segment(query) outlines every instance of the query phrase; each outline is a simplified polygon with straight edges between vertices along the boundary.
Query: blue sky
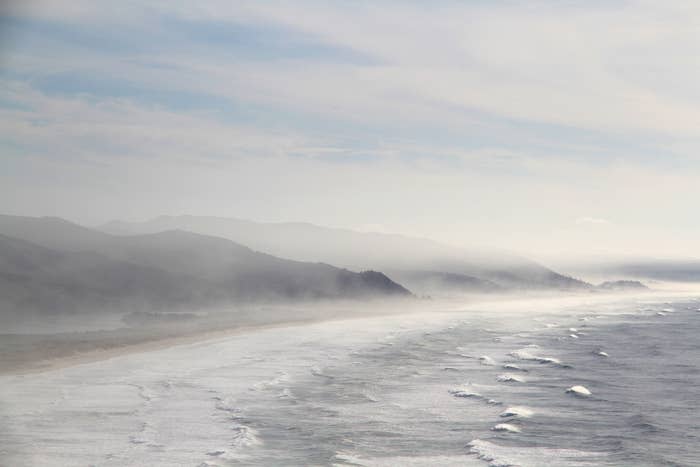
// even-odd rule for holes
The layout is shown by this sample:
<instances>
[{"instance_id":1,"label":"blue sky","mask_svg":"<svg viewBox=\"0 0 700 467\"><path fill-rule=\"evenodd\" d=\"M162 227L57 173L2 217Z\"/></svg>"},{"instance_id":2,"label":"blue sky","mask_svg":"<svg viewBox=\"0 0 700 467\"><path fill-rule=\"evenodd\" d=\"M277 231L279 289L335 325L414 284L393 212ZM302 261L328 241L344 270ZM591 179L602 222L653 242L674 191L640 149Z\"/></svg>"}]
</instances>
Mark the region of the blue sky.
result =
<instances>
[{"instance_id":1,"label":"blue sky","mask_svg":"<svg viewBox=\"0 0 700 467\"><path fill-rule=\"evenodd\" d=\"M300 220L337 226L425 235L456 244L495 244L538 255L656 252L660 255L700 255L694 243L700 228L694 208L700 197L700 86L700 7L694 2L451 2L177 2L36 1L6 3L0 9L0 211L20 214L61 216L91 224L115 218L141 219L161 214L197 213L277 221Z\"/></svg>"}]
</instances>

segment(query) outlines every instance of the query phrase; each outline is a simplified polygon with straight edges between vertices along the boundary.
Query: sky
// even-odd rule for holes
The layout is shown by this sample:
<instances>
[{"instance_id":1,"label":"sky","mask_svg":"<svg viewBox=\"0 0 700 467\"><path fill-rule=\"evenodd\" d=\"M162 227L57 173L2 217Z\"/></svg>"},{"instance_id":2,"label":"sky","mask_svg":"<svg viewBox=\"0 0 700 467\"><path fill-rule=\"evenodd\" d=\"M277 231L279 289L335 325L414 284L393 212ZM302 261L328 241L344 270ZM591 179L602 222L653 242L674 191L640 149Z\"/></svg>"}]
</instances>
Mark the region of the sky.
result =
<instances>
[{"instance_id":1,"label":"sky","mask_svg":"<svg viewBox=\"0 0 700 467\"><path fill-rule=\"evenodd\" d=\"M269 221L306 221L322 225L423 236L457 245L505 247L538 258L598 255L637 255L663 257L700 257L700 59L700 1L544 1L245 1L5 1L0 3L0 213L60 216L90 226L114 219L141 220L163 214L201 214Z\"/></svg>"}]
</instances>

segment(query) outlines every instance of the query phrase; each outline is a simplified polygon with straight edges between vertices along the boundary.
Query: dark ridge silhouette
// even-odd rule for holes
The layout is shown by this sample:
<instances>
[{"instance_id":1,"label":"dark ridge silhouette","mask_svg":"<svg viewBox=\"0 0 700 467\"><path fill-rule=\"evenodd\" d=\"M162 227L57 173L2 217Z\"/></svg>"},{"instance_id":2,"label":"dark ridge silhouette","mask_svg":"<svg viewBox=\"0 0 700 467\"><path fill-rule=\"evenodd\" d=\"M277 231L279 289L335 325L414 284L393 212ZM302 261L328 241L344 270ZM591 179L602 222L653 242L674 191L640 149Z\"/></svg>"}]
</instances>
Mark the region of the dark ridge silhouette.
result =
<instances>
[{"instance_id":1,"label":"dark ridge silhouette","mask_svg":"<svg viewBox=\"0 0 700 467\"><path fill-rule=\"evenodd\" d=\"M484 281L484 286L492 283L501 288L514 290L535 289L578 290L592 288L590 284L558 273L535 262L505 251L469 250L452 247L430 240L390 234L356 232L351 230L327 228L305 223L262 223L230 218L195 216L163 216L141 223L114 221L97 228L105 232L122 235L143 234L178 229L225 238L280 257L298 260L323 262L355 270L403 271L427 271L465 276ZM446 275L442 281L436 276L438 282L451 282L450 278Z\"/></svg>"},{"instance_id":2,"label":"dark ridge silhouette","mask_svg":"<svg viewBox=\"0 0 700 467\"><path fill-rule=\"evenodd\" d=\"M440 293L495 293L507 290L506 288L492 281L462 274L451 273L436 271L398 271L387 271L391 277L409 288L414 292L423 294Z\"/></svg>"},{"instance_id":3,"label":"dark ridge silhouette","mask_svg":"<svg viewBox=\"0 0 700 467\"><path fill-rule=\"evenodd\" d=\"M153 234L124 237L94 231L57 218L35 218L0 216L0 306L12 310L53 311L122 308L133 310L199 308L231 303L290 300L325 299L363 299L377 297L408 297L412 294L380 272L372 271L358 273L326 264L292 261L257 252L229 240L181 231L170 231Z\"/></svg>"},{"instance_id":4,"label":"dark ridge silhouette","mask_svg":"<svg viewBox=\"0 0 700 467\"><path fill-rule=\"evenodd\" d=\"M600 284L595 287L600 290L621 291L629 290L632 291L645 290L649 288L639 281L633 280L618 280L614 281L607 281Z\"/></svg>"}]
</instances>

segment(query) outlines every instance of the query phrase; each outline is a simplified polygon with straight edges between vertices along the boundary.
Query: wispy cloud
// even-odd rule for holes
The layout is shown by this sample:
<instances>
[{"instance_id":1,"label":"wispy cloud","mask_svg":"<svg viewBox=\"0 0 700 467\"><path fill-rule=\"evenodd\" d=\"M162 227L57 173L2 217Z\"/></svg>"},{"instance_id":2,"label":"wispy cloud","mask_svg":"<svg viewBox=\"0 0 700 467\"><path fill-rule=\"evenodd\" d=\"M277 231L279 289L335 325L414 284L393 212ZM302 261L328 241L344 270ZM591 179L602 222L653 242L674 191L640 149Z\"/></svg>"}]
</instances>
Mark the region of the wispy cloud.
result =
<instances>
[{"instance_id":1,"label":"wispy cloud","mask_svg":"<svg viewBox=\"0 0 700 467\"><path fill-rule=\"evenodd\" d=\"M592 217L580 217L575 220L575 223L579 225L591 225L589 224L598 225L603 225L610 224L610 221L609 221L605 219Z\"/></svg>"},{"instance_id":2,"label":"wispy cloud","mask_svg":"<svg viewBox=\"0 0 700 467\"><path fill-rule=\"evenodd\" d=\"M556 226L571 225L571 206L597 216L574 219L574 225L609 223L609 229L648 224L650 208L666 223L697 232L700 227L687 213L699 193L700 107L697 30L700 7L696 2L661 3L641 0L625 2L473 2L405 3L289 1L122 2L37 0L29 2L5 2L0 10L0 135L4 176L0 209L15 209L18 190L26 194L21 206L38 213L62 202L95 206L72 211L76 216L101 204L118 211L119 197L90 197L94 178L107 178L137 202L127 213L145 216L165 205L174 209L353 225L380 224L393 231L403 230L461 241L467 239L515 242L527 246ZM48 188L42 196L22 191L19 180ZM179 194L178 184L155 179L159 173L170 174L188 188ZM72 179L70 191L51 175Z\"/></svg>"}]
</instances>

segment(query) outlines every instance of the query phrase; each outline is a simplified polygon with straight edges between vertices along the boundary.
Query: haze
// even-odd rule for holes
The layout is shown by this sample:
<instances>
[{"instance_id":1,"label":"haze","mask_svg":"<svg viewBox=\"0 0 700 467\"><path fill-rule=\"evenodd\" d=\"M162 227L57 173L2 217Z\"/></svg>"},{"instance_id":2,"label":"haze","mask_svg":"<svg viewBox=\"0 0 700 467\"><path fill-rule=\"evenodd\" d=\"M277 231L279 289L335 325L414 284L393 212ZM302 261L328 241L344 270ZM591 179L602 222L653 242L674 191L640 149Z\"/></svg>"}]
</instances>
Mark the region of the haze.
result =
<instances>
[{"instance_id":1,"label":"haze","mask_svg":"<svg viewBox=\"0 0 700 467\"><path fill-rule=\"evenodd\" d=\"M227 0L0 0L0 465L55 467L79 465L119 466L538 467L700 466L700 215L700 1L608 0L457 1Z\"/></svg>"},{"instance_id":2,"label":"haze","mask_svg":"<svg viewBox=\"0 0 700 467\"><path fill-rule=\"evenodd\" d=\"M2 3L0 32L0 212L30 216L55 215L89 226L116 219L144 220L163 214L199 214L267 221L305 221L321 225L428 237L459 246L481 245L510 249L544 261L563 256L636 255L663 257L697 257L699 183L700 69L700 6L695 2L458 2L196 2L145 1L136 3L30 1Z\"/></svg>"}]
</instances>

